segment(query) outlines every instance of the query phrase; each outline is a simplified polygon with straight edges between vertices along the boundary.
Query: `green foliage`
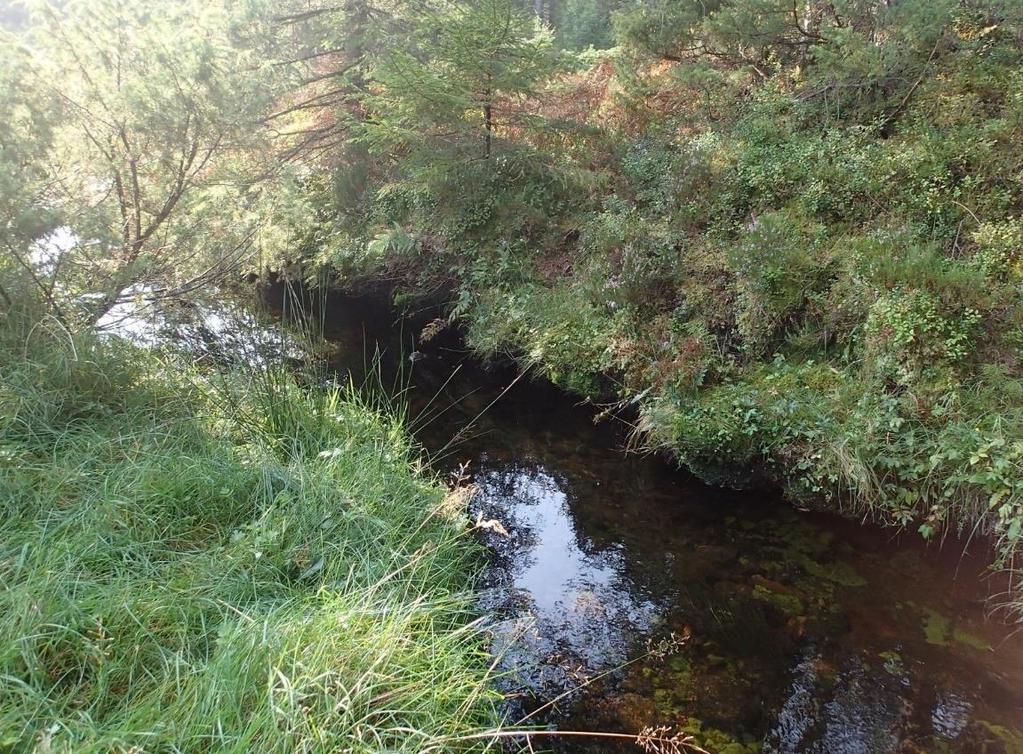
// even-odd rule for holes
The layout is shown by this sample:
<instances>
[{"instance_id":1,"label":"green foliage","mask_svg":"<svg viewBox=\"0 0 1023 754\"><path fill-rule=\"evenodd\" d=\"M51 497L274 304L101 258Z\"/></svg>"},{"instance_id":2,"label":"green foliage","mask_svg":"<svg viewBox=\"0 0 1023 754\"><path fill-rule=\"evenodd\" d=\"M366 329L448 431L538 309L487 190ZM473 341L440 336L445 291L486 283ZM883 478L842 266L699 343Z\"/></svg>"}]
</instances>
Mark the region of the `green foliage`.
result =
<instances>
[{"instance_id":1,"label":"green foliage","mask_svg":"<svg viewBox=\"0 0 1023 754\"><path fill-rule=\"evenodd\" d=\"M208 380L115 341L69 336L52 323L9 317L0 329L0 576L5 587L0 595L0 748L80 753L131 750L303 752L465 750L451 740L495 721L481 636L470 627L470 601L463 596L473 567L461 512L420 469L400 421L368 406L351 391L302 391L288 381L236 375Z\"/></svg>"},{"instance_id":2,"label":"green foliage","mask_svg":"<svg viewBox=\"0 0 1023 754\"><path fill-rule=\"evenodd\" d=\"M737 294L736 328L746 348L756 355L764 354L775 342L779 331L792 324L792 320L824 290L830 260L822 252L825 230L822 225L801 226L798 220L785 213L770 213L759 217L737 241L730 254L730 266L734 276Z\"/></svg>"},{"instance_id":3,"label":"green foliage","mask_svg":"<svg viewBox=\"0 0 1023 754\"><path fill-rule=\"evenodd\" d=\"M679 459L692 470L711 479L735 483L749 471L787 482L791 491L798 495L824 492L839 479L832 471L823 479L814 478L820 461L820 444L838 422L833 400L844 388L843 375L826 365L810 363L792 365L780 358L739 380L702 391L696 400L677 401L657 399L645 407L645 422L654 434L654 440L678 449Z\"/></svg>"},{"instance_id":4,"label":"green foliage","mask_svg":"<svg viewBox=\"0 0 1023 754\"><path fill-rule=\"evenodd\" d=\"M406 49L396 49L385 55L371 73L377 89L365 100L376 116L362 123L363 138L378 151L411 151L413 161L434 165L443 161L457 162L491 157L494 141L502 131L528 126L529 118L515 101L552 72L552 35L509 0L487 0L483 2L452 2L424 8Z\"/></svg>"},{"instance_id":5,"label":"green foliage","mask_svg":"<svg viewBox=\"0 0 1023 754\"><path fill-rule=\"evenodd\" d=\"M14 160L21 169L20 185L0 185L5 207L18 218L4 233L8 252L55 314L72 327L78 320L95 323L135 287L163 288L186 287L213 279L218 271L237 268L254 250L256 232L271 215L256 185L273 170L265 131L257 125L280 90L282 76L258 58L239 28L258 25L257 5L242 10L230 5L176 1L150 8L118 0L93 0L55 8L42 3L32 14L32 23L10 40L12 55L4 61L3 95L18 100L10 103L12 138L4 140L5 161ZM29 197L37 208L32 214L9 205Z\"/></svg>"},{"instance_id":6,"label":"green foliage","mask_svg":"<svg viewBox=\"0 0 1023 754\"><path fill-rule=\"evenodd\" d=\"M33 240L52 230L58 220L52 208L47 206L45 157L51 147L58 106L53 97L39 96L35 89L38 82L29 55L5 36L5 53L0 61L0 106L6 115L0 123L0 218L0 246L5 252L0 258L0 266L14 265L13 255Z\"/></svg>"},{"instance_id":7,"label":"green foliage","mask_svg":"<svg viewBox=\"0 0 1023 754\"><path fill-rule=\"evenodd\" d=\"M659 0L652 3L638 3L624 9L615 16L615 27L616 37L627 45L641 52L671 59L678 59L695 43L696 29L707 13L721 4L715 3L708 7L704 4L689 2L673 2L669 0Z\"/></svg>"},{"instance_id":8,"label":"green foliage","mask_svg":"<svg viewBox=\"0 0 1023 754\"><path fill-rule=\"evenodd\" d=\"M580 393L640 405L645 436L709 479L737 482L767 477L797 496L862 510L930 536L944 528L983 529L1000 541L999 562L1009 563L1020 533L1018 450L1012 439L1023 403L1023 307L1019 303L1023 162L1023 17L1012 2L792 2L779 0L624 3L613 12L619 50L531 95L532 111L557 114L544 122L578 134L573 150L544 152L527 127L501 133L508 162L487 173L454 171L444 144L397 159L400 205L387 197L376 207L388 216L367 237L396 222L419 239L430 239L406 284L417 290L440 277L455 291L452 316L464 322L472 345L484 353L507 353ZM555 14L556 37L565 42L586 22L581 10L577 28ZM448 59L423 47L419 64L425 70ZM459 104L465 125L479 129L479 114ZM433 118L437 112L410 99L407 104Z\"/></svg>"},{"instance_id":9,"label":"green foliage","mask_svg":"<svg viewBox=\"0 0 1023 754\"><path fill-rule=\"evenodd\" d=\"M1023 271L1021 267L1021 257L1023 257L1023 219L1013 218L1001 222L980 224L971 236L977 248L972 261L991 279L998 280L1006 278L1019 279Z\"/></svg>"},{"instance_id":10,"label":"green foliage","mask_svg":"<svg viewBox=\"0 0 1023 754\"><path fill-rule=\"evenodd\" d=\"M905 386L914 386L924 372L935 372L944 366L954 366L967 356L973 331L980 319L980 313L968 308L953 317L945 316L934 296L920 290L908 291L894 291L878 299L872 306L864 326L865 356L868 369L881 378L893 380Z\"/></svg>"},{"instance_id":11,"label":"green foliage","mask_svg":"<svg viewBox=\"0 0 1023 754\"><path fill-rule=\"evenodd\" d=\"M624 4L624 0L560 0L552 3L549 21L555 30L556 40L562 48L573 50L583 50L587 48L606 49L614 46L615 42L611 26L611 20L615 11Z\"/></svg>"},{"instance_id":12,"label":"green foliage","mask_svg":"<svg viewBox=\"0 0 1023 754\"><path fill-rule=\"evenodd\" d=\"M601 395L602 388L599 376L606 366L606 345L609 335L607 322L594 307L580 304L573 292L527 285L502 293L482 293L477 300L471 302L473 316L467 339L472 346L487 354L508 350L517 355L528 365L536 368L552 381L574 392L588 396Z\"/></svg>"}]
</instances>

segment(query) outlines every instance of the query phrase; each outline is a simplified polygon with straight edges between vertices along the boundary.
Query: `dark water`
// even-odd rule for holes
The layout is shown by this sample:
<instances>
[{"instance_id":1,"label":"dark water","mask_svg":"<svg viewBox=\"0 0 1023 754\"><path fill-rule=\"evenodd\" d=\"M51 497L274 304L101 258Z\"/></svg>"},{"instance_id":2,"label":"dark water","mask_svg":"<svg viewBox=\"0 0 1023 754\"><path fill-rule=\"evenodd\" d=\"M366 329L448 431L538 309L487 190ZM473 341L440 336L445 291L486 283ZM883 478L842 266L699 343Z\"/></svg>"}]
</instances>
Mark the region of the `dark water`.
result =
<instances>
[{"instance_id":1,"label":"dark water","mask_svg":"<svg viewBox=\"0 0 1023 754\"><path fill-rule=\"evenodd\" d=\"M398 325L389 309L371 301L322 301L326 334L334 346L328 361L332 373L381 382L408 404L416 433L440 471L464 468L477 489L471 518L499 522L504 531L480 530L492 553L479 601L493 622L493 651L499 659L500 685L509 694L508 720L573 730L635 733L662 724L716 754L1023 754L1023 638L984 614L1004 584L984 574L985 546L951 541L926 547L916 538L826 515L798 512L771 492L733 492L707 487L655 457L625 453L627 434L619 422L592 423L595 410L506 369L484 371L461 351L457 339L444 334L424 345L415 328ZM246 318L222 313L199 327L168 323L197 341L192 350L230 344ZM618 752L608 741L574 739L559 751ZM285 337L267 341L285 355L295 353ZM385 352L375 371L370 364L378 342Z\"/></svg>"},{"instance_id":2,"label":"dark water","mask_svg":"<svg viewBox=\"0 0 1023 754\"><path fill-rule=\"evenodd\" d=\"M455 457L472 462L479 493L475 504L485 517L501 520L510 536L488 535L495 552L486 604L506 616L494 646L505 654L509 689L527 690L541 701L588 682L592 684L557 706L562 726L635 732L650 724L668 724L689 732L709 751L860 754L909 751L1018 752L1023 744L1023 644L983 617L986 588L978 561L961 561L953 545L931 553L911 541L894 542L889 532L864 528L831 517L799 513L772 495L712 490L652 459L623 455L619 439L588 424L588 413L536 405L518 394L490 416L486 435L462 447ZM604 679L599 674L635 659L633 663Z\"/></svg>"},{"instance_id":3,"label":"dark water","mask_svg":"<svg viewBox=\"0 0 1023 754\"><path fill-rule=\"evenodd\" d=\"M417 420L417 435L442 470L465 466L477 489L471 517L498 521L507 534L483 530L492 555L480 602L495 621L493 651L500 659L501 685L510 696L509 721L553 722L563 729L638 732L648 726L666 725L716 754L879 754L900 753L1023 754L1023 638L984 614L1003 584L985 574L985 546L951 542L927 547L916 538L826 515L798 512L773 493L712 489L654 457L625 453L627 432L613 421L594 427L595 410L506 370L483 372L448 338L423 345L407 327L400 346L364 323L382 316L368 304L350 303L327 310L327 333L340 347L333 364L341 373L374 349L365 342L379 336L412 374L404 396ZM606 741L575 739L563 751L619 751Z\"/></svg>"}]
</instances>

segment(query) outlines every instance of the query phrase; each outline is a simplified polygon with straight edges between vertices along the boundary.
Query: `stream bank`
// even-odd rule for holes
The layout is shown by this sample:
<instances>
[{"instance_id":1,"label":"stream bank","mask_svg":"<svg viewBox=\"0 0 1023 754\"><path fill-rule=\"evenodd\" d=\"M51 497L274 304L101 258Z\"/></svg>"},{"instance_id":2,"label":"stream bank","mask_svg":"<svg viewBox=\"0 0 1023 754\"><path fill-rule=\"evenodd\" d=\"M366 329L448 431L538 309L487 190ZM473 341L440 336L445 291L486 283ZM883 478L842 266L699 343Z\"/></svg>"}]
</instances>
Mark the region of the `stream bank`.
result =
<instances>
[{"instance_id":1,"label":"stream bank","mask_svg":"<svg viewBox=\"0 0 1023 754\"><path fill-rule=\"evenodd\" d=\"M716 754L893 754L924 752L951 754L1014 754L1023 748L1023 637L985 614L1005 585L987 571L983 542L926 544L915 536L792 507L773 491L731 491L707 486L655 456L627 452L628 426L610 421L594 424L594 407L576 404L549 384L523 377L509 364L482 365L426 309L410 323L377 297L359 299L330 294L318 300L315 313L327 342L316 362L323 374L393 394L434 469L475 484L470 519L501 523L482 532L491 554L476 606L488 619L509 721L577 730L636 732L650 725L669 725ZM242 311L198 309L199 323L163 322L202 357L228 361L253 358L239 343L265 342L273 358L308 359L279 327L254 341L242 334L254 325ZM618 750L597 738L558 745L560 751L593 753ZM425 343L419 333L433 321L436 334Z\"/></svg>"},{"instance_id":2,"label":"stream bank","mask_svg":"<svg viewBox=\"0 0 1023 754\"><path fill-rule=\"evenodd\" d=\"M486 533L492 558L479 601L494 623L493 653L501 659L503 690L513 699L512 720L559 699L530 721L552 722L567 729L635 732L660 723L689 733L706 749L729 754L891 754L922 751L956 754L1011 754L1023 750L1023 638L986 616L986 609L1006 585L987 571L985 543L950 540L928 545L911 535L793 508L774 492L713 489L653 456L625 453L628 426L593 422L594 410L507 368L485 369L462 347L456 335L440 335L425 343L417 337L429 311L410 324L366 300L329 296L321 313L325 337L338 347L329 365L336 374L361 374L375 353L381 382L400 386L418 439L440 472L461 472L477 486L472 518L499 521L503 530ZM564 751L614 751L596 740Z\"/></svg>"}]
</instances>

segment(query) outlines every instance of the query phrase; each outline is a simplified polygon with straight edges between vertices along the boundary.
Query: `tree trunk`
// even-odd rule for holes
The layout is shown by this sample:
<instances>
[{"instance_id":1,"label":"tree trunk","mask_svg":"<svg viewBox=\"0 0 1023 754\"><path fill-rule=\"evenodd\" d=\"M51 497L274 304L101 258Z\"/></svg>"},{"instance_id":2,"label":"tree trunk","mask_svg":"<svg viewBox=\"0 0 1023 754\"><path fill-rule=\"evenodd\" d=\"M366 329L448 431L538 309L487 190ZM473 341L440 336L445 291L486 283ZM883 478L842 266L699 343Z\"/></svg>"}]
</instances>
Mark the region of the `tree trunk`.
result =
<instances>
[{"instance_id":1,"label":"tree trunk","mask_svg":"<svg viewBox=\"0 0 1023 754\"><path fill-rule=\"evenodd\" d=\"M484 104L483 111L485 131L485 158L489 159L491 155L492 143L492 134L494 126L492 107L493 102L492 75L488 70L486 77L487 84L484 93Z\"/></svg>"},{"instance_id":2,"label":"tree trunk","mask_svg":"<svg viewBox=\"0 0 1023 754\"><path fill-rule=\"evenodd\" d=\"M488 101L483 110L484 114L485 132L485 157L489 159L491 155L493 122L492 115L492 105Z\"/></svg>"}]
</instances>

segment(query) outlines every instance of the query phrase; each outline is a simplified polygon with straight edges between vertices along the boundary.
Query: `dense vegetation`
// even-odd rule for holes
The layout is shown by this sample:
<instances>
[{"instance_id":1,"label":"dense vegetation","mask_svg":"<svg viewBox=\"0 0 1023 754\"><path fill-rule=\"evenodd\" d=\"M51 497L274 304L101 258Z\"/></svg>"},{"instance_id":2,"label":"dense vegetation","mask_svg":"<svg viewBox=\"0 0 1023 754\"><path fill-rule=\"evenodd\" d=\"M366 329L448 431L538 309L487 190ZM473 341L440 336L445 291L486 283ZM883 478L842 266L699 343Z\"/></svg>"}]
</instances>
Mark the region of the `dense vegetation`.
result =
<instances>
[{"instance_id":1,"label":"dense vegetation","mask_svg":"<svg viewBox=\"0 0 1023 754\"><path fill-rule=\"evenodd\" d=\"M458 738L495 722L483 638L474 623L468 589L477 563L464 522L463 497L448 493L423 473L401 423L347 390L301 391L273 368L226 375L199 371L112 339L69 335L58 326L8 312L0 332L0 649L0 751L93 752L164 751L187 752L459 751Z\"/></svg>"},{"instance_id":2,"label":"dense vegetation","mask_svg":"<svg viewBox=\"0 0 1023 754\"><path fill-rule=\"evenodd\" d=\"M343 81L330 83L343 106L306 111L333 124L345 143L305 185L313 210L286 261L300 262L310 278L329 268L341 284L355 285L373 275L397 280L401 295L440 295L480 352L509 354L583 396L639 407L641 436L707 479L739 484L766 477L802 501L860 512L934 536L946 530L995 535L998 565L1010 568L1023 533L1021 298L1023 231L1023 7L999 0L857 0L589 3L590 11L613 18L617 48L575 52L588 13L574 12L553 32L508 0L432 4L420 15L392 6L385 25L362 24L357 57L346 51L320 68L350 67ZM326 31L322 45L344 50L351 18Z\"/></svg>"}]
</instances>

